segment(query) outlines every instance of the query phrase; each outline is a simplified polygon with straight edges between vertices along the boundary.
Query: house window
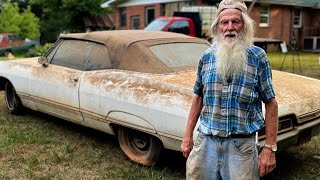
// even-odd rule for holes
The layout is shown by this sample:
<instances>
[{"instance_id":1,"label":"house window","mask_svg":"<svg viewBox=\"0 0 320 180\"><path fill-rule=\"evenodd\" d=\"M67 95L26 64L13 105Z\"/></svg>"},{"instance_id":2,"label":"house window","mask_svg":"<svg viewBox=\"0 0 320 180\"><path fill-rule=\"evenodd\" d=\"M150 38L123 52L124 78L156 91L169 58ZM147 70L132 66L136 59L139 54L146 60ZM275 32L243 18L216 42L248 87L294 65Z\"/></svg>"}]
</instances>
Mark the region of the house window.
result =
<instances>
[{"instance_id":1,"label":"house window","mask_svg":"<svg viewBox=\"0 0 320 180\"><path fill-rule=\"evenodd\" d=\"M294 8L293 11L293 19L294 17L293 22L293 27L297 28L301 28L302 24L302 12L300 8Z\"/></svg>"},{"instance_id":2,"label":"house window","mask_svg":"<svg viewBox=\"0 0 320 180\"><path fill-rule=\"evenodd\" d=\"M131 16L131 29L140 29L140 17L138 16Z\"/></svg>"},{"instance_id":3,"label":"house window","mask_svg":"<svg viewBox=\"0 0 320 180\"><path fill-rule=\"evenodd\" d=\"M267 5L263 5L263 3L260 7L260 19L259 26L262 27L269 27L269 21L270 7Z\"/></svg>"},{"instance_id":4,"label":"house window","mask_svg":"<svg viewBox=\"0 0 320 180\"><path fill-rule=\"evenodd\" d=\"M166 4L165 3L161 3L160 10L160 16L165 16L166 10Z\"/></svg>"},{"instance_id":5,"label":"house window","mask_svg":"<svg viewBox=\"0 0 320 180\"><path fill-rule=\"evenodd\" d=\"M120 21L120 26L123 26L121 27L126 26L126 9L124 6L123 8L119 8L119 12L120 18L119 17Z\"/></svg>"},{"instance_id":6,"label":"house window","mask_svg":"<svg viewBox=\"0 0 320 180\"><path fill-rule=\"evenodd\" d=\"M146 7L145 10L145 25L147 25L155 19L155 8L153 7Z\"/></svg>"}]
</instances>

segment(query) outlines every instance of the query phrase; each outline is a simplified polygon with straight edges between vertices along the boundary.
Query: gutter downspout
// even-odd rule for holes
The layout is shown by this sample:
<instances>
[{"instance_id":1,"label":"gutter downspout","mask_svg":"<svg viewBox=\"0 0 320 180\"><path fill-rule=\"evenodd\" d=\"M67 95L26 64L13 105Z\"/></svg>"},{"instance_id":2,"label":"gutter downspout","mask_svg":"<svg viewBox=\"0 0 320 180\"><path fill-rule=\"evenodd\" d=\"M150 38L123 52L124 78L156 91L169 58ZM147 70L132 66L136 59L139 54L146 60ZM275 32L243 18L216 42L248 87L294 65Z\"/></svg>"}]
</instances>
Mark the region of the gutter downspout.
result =
<instances>
[{"instance_id":1,"label":"gutter downspout","mask_svg":"<svg viewBox=\"0 0 320 180\"><path fill-rule=\"evenodd\" d=\"M248 9L248 15L250 13L254 5L257 1L258 0L253 0Z\"/></svg>"}]
</instances>

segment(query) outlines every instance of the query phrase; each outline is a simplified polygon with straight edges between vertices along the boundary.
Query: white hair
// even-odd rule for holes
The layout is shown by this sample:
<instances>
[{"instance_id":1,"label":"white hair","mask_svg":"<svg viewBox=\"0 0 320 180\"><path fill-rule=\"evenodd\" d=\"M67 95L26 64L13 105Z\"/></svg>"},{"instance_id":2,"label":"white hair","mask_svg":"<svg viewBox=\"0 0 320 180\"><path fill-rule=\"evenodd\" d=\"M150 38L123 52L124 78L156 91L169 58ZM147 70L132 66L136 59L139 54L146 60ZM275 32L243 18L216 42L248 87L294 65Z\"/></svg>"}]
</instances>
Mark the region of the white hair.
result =
<instances>
[{"instance_id":1,"label":"white hair","mask_svg":"<svg viewBox=\"0 0 320 180\"><path fill-rule=\"evenodd\" d=\"M242 12L241 11L243 22L244 20L244 32L242 33L246 34L246 36L245 38L252 43L253 42L253 38L255 29L255 24L254 20L253 20L246 14ZM212 37L214 40L214 35L217 33L218 29L218 25L220 20L220 16L218 16L215 20L211 26L211 33L213 37Z\"/></svg>"},{"instance_id":2,"label":"white hair","mask_svg":"<svg viewBox=\"0 0 320 180\"><path fill-rule=\"evenodd\" d=\"M234 76L239 76L243 70L243 66L247 60L247 49L251 46L253 41L254 27L254 22L249 16L242 12L242 18L244 22L244 27L242 31L238 33L234 31L232 33L236 34L235 40L230 42L224 39L224 34L218 31L217 26L218 26L219 18L216 19L212 26L212 30L213 40L215 42L217 50L213 52L216 58L216 68L219 75L224 81L226 81Z\"/></svg>"}]
</instances>

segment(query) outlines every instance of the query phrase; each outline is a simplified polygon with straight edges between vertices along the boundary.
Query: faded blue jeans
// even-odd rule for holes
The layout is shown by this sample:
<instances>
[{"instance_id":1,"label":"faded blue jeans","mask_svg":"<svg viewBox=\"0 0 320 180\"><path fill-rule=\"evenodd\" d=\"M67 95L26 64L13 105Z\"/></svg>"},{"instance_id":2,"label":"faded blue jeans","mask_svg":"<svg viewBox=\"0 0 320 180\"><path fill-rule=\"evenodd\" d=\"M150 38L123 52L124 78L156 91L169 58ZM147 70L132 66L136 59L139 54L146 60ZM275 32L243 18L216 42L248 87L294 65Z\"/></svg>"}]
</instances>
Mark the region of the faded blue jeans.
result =
<instances>
[{"instance_id":1,"label":"faded blue jeans","mask_svg":"<svg viewBox=\"0 0 320 180\"><path fill-rule=\"evenodd\" d=\"M256 147L255 140L255 136L250 137L246 138L220 138L222 137L204 135L203 133L199 133L194 143L194 146L187 160L186 175L186 180L221 180L219 179L228 180L257 180L260 178L258 166L258 151Z\"/></svg>"}]
</instances>

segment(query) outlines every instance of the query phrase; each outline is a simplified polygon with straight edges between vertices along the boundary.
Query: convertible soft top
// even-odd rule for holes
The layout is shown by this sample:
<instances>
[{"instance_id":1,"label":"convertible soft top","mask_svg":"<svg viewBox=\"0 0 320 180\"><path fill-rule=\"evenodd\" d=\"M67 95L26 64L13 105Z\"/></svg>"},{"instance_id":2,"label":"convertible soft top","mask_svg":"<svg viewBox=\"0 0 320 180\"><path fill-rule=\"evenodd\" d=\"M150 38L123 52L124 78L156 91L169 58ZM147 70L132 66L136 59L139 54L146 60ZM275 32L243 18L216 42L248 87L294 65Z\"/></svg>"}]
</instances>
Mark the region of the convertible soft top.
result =
<instances>
[{"instance_id":1,"label":"convertible soft top","mask_svg":"<svg viewBox=\"0 0 320 180\"><path fill-rule=\"evenodd\" d=\"M180 41L186 42L186 41L202 43L208 43L204 40L178 33L174 33L158 31L135 30L118 30L116 31L97 31L86 33L80 33L66 34L61 36L60 38L67 39L78 39L89 40L102 43L108 45L116 43L120 43L126 46L130 46L132 44L136 42L145 41L149 41L149 43L156 44L161 44L162 41L168 42L168 40L171 42L182 42Z\"/></svg>"}]
</instances>

